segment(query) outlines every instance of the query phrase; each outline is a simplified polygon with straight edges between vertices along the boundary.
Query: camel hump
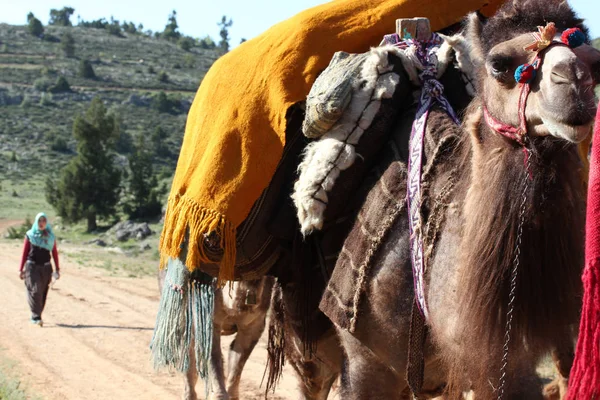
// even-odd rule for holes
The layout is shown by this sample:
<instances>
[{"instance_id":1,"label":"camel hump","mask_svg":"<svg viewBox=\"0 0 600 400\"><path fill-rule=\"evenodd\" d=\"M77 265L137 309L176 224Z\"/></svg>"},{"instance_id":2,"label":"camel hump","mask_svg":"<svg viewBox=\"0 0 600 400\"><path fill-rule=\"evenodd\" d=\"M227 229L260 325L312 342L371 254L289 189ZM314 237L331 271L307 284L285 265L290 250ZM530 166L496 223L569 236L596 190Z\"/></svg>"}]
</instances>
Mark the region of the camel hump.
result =
<instances>
[{"instance_id":1,"label":"camel hump","mask_svg":"<svg viewBox=\"0 0 600 400\"><path fill-rule=\"evenodd\" d=\"M421 41L426 41L430 39L432 33L429 19L422 17L418 17L414 18L404 18L396 20L396 33L402 38L409 37Z\"/></svg>"}]
</instances>

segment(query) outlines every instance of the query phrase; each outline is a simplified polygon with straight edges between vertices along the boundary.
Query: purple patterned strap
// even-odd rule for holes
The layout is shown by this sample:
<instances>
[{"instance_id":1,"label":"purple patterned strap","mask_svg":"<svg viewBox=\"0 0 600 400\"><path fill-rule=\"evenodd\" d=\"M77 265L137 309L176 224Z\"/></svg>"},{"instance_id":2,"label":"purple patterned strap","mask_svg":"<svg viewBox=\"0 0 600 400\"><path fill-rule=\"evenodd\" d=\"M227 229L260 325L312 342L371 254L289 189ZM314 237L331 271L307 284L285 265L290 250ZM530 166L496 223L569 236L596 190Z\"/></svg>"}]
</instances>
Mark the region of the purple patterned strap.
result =
<instances>
[{"instance_id":1,"label":"purple patterned strap","mask_svg":"<svg viewBox=\"0 0 600 400\"><path fill-rule=\"evenodd\" d=\"M409 148L407 192L407 207L409 215L410 244L415 294L419 308L424 317L428 319L428 311L425 298L424 277L425 270L423 250L421 211L421 179L423 144L429 112L433 104L437 102L448 114L456 124L460 123L450 104L443 95L443 85L436 79L437 73L437 57L435 56L443 41L437 34L433 34L432 39L426 42L418 42L411 39L404 41L406 46L417 46L417 57L423 68L419 76L422 86L422 90L414 122L412 126Z\"/></svg>"}]
</instances>

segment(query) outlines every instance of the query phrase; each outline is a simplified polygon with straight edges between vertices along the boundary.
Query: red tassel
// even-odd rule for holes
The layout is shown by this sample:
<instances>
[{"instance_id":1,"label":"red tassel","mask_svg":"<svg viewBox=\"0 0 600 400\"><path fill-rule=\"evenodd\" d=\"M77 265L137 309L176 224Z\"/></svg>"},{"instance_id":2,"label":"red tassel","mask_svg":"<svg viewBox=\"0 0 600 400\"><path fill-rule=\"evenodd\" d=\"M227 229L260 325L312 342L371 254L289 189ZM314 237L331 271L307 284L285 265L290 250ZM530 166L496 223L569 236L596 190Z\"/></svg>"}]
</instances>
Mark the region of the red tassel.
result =
<instances>
[{"instance_id":1,"label":"red tassel","mask_svg":"<svg viewBox=\"0 0 600 400\"><path fill-rule=\"evenodd\" d=\"M578 340L575 359L569 379L569 388L567 396L567 400L590 400L600 398L600 107L597 116L591 157L588 193L586 228L586 256L583 278L584 294Z\"/></svg>"}]
</instances>

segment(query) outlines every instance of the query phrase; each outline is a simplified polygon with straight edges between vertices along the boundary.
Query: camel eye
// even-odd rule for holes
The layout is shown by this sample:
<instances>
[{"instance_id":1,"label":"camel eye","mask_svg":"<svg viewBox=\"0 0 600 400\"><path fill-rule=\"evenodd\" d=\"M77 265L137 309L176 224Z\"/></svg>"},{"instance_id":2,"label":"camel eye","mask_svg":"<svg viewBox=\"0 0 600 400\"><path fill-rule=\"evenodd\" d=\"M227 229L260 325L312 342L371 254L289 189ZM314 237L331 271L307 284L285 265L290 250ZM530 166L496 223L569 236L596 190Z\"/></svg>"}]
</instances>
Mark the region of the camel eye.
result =
<instances>
[{"instance_id":1,"label":"camel eye","mask_svg":"<svg viewBox=\"0 0 600 400\"><path fill-rule=\"evenodd\" d=\"M512 67L513 61L510 57L499 55L491 57L488 63L490 72L493 77L497 79L501 80L508 74Z\"/></svg>"}]
</instances>

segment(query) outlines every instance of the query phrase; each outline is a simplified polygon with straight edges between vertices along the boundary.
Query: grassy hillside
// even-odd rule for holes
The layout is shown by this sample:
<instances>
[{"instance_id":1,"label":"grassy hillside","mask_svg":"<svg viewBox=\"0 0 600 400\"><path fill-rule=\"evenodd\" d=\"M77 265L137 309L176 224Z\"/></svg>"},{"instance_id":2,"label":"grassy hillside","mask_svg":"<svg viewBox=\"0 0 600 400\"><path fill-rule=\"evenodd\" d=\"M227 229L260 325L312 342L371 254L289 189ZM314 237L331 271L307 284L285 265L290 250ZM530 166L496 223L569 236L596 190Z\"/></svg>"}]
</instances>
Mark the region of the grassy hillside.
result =
<instances>
[{"instance_id":1,"label":"grassy hillside","mask_svg":"<svg viewBox=\"0 0 600 400\"><path fill-rule=\"evenodd\" d=\"M155 157L155 163L163 178L168 179L173 172L184 129L187 112L199 83L209 68L219 55L218 51L195 48L185 51L167 40L123 33L123 37L112 36L104 29L46 26L44 39L29 35L26 26L0 25L0 218L23 218L42 208L51 211L44 199L43 184L47 174L54 174L74 156L75 144L71 137L72 123L76 115L84 110L95 95L102 98L108 109L119 116L121 121L122 143L119 163L125 165L128 145L139 135L149 136L159 126L167 132L164 142L169 150ZM65 56L59 39L69 32L75 40L75 56L70 58ZM71 92L50 94L46 91L60 77L66 78L71 87ZM165 92L173 106L168 112L161 112L156 108L155 99L159 92ZM96 79L87 79L80 76L79 69L82 60L89 60L96 74Z\"/></svg>"}]
</instances>

